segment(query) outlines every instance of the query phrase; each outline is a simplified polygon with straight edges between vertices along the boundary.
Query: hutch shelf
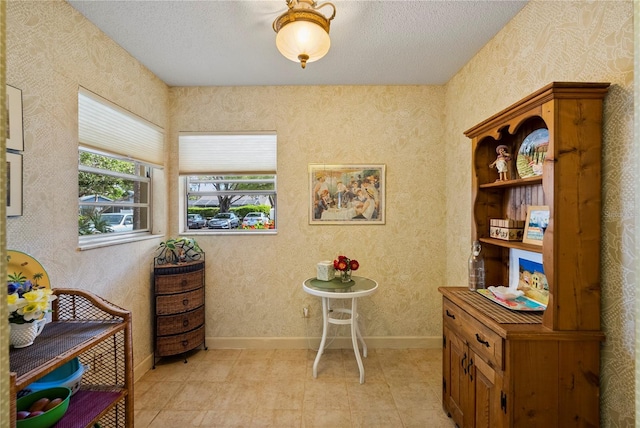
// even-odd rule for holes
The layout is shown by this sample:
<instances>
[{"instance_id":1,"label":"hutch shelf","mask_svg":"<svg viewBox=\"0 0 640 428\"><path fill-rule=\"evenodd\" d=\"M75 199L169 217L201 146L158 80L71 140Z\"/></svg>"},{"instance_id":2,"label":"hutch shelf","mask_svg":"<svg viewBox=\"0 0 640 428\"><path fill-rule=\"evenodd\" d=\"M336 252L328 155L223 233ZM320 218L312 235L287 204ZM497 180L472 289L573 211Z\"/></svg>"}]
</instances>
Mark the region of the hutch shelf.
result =
<instances>
[{"instance_id":1,"label":"hutch shelf","mask_svg":"<svg viewBox=\"0 0 640 428\"><path fill-rule=\"evenodd\" d=\"M10 350L11 426L15 426L15 402L17 395L35 381L77 357L85 368L79 391L71 397L69 409L53 428L82 427L93 427L96 423L103 427L133 427L133 362L130 312L116 306L91 293L82 290L57 288L52 291L58 297L53 302L52 322L48 322L32 346Z\"/></svg>"},{"instance_id":2,"label":"hutch shelf","mask_svg":"<svg viewBox=\"0 0 640 428\"><path fill-rule=\"evenodd\" d=\"M507 309L464 287L440 287L443 299L443 408L459 427L566 427L599 426L599 387L600 345L605 338L600 328L600 244L602 105L610 84L553 82L465 132L472 141L472 241L480 240L484 256L487 286L508 286L511 249L524 250L541 254L549 291L549 299L545 312L524 312ZM490 238L490 218L525 220L528 206L549 206L549 221L540 246ZM523 178L519 176L515 159L525 138L537 129L547 129L549 137L541 175ZM499 181L497 171L489 168L502 144L511 155L506 179Z\"/></svg>"}]
</instances>

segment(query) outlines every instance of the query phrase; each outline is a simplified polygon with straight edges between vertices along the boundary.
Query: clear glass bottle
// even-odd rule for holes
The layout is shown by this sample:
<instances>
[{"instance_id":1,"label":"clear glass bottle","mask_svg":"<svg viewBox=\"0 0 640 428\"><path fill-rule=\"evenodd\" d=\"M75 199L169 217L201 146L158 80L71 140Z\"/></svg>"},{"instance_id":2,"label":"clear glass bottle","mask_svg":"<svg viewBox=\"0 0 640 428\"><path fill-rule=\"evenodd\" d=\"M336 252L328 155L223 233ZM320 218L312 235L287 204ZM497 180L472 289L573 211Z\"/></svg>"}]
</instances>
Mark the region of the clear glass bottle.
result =
<instances>
[{"instance_id":1,"label":"clear glass bottle","mask_svg":"<svg viewBox=\"0 0 640 428\"><path fill-rule=\"evenodd\" d=\"M471 252L468 262L469 278L469 290L474 291L485 288L485 275L483 254L482 256L481 251L482 249L479 241L474 241L472 245Z\"/></svg>"}]
</instances>

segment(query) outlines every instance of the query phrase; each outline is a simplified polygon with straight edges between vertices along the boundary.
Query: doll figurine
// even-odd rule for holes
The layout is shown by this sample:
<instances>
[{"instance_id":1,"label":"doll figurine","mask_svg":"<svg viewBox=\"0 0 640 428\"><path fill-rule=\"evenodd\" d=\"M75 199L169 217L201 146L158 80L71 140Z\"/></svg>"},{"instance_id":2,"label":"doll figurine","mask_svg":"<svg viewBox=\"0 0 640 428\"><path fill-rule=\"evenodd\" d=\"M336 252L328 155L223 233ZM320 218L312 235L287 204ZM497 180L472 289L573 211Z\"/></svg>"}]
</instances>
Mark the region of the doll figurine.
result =
<instances>
[{"instance_id":1,"label":"doll figurine","mask_svg":"<svg viewBox=\"0 0 640 428\"><path fill-rule=\"evenodd\" d=\"M504 181L508 180L507 173L508 175L508 162L511 158L510 154L507 151L507 146L503 145L499 145L496 149L497 156L496 160L489 165L490 168L496 167L499 174L499 178L495 181Z\"/></svg>"}]
</instances>

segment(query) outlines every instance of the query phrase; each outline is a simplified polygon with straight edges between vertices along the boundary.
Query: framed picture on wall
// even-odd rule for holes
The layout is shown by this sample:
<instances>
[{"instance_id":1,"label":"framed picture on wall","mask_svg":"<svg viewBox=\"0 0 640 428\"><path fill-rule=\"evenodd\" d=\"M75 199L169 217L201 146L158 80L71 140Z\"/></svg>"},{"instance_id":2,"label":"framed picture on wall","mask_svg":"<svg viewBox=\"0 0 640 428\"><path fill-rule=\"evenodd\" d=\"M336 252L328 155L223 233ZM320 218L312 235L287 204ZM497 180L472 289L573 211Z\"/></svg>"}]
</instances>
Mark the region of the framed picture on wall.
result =
<instances>
[{"instance_id":1,"label":"framed picture on wall","mask_svg":"<svg viewBox=\"0 0 640 428\"><path fill-rule=\"evenodd\" d=\"M6 213L7 216L18 216L22 215L22 201L23 197L22 188L22 155L17 153L7 152L6 157L7 183L7 190Z\"/></svg>"},{"instance_id":2,"label":"framed picture on wall","mask_svg":"<svg viewBox=\"0 0 640 428\"><path fill-rule=\"evenodd\" d=\"M6 134L6 148L10 150L24 151L23 132L22 99L22 90L6 85L6 109L7 113Z\"/></svg>"},{"instance_id":3,"label":"framed picture on wall","mask_svg":"<svg viewBox=\"0 0 640 428\"><path fill-rule=\"evenodd\" d=\"M527 209L527 214L523 237L523 243L538 245L542 245L543 236L549 222L549 206L529 206Z\"/></svg>"},{"instance_id":4,"label":"framed picture on wall","mask_svg":"<svg viewBox=\"0 0 640 428\"><path fill-rule=\"evenodd\" d=\"M327 165L323 164L309 164L309 186L310 190L309 211L310 224L359 224L385 224L385 164L360 164L356 165L344 164Z\"/></svg>"}]
</instances>

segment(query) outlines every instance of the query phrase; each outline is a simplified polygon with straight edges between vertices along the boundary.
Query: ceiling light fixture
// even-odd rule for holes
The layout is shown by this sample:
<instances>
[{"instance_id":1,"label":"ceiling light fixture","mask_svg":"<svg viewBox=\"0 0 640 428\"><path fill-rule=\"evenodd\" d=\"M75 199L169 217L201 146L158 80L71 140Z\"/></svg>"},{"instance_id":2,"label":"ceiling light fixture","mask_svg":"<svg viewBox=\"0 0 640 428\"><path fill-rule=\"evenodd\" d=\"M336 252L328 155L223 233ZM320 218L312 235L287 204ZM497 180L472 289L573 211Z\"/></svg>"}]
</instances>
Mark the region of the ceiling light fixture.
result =
<instances>
[{"instance_id":1,"label":"ceiling light fixture","mask_svg":"<svg viewBox=\"0 0 640 428\"><path fill-rule=\"evenodd\" d=\"M329 2L318 5L315 0L285 0L289 9L273 22L273 28L276 33L276 45L281 54L292 61L299 62L304 70L307 62L314 62L326 55L330 47L330 39L329 35L330 21L335 17L336 7ZM331 6L333 13L329 18L317 11L324 6Z\"/></svg>"}]
</instances>

